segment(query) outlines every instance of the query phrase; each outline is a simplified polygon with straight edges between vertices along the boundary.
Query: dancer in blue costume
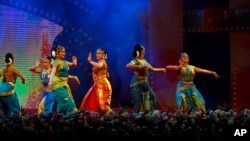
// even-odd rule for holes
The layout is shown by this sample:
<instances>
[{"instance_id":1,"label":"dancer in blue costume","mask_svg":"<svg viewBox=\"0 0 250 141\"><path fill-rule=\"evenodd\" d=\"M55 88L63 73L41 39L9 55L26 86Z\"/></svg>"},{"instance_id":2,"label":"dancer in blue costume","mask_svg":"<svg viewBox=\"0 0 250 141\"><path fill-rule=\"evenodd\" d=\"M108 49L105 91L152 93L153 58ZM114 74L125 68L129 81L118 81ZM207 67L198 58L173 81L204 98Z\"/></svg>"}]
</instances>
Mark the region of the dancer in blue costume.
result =
<instances>
[{"instance_id":1,"label":"dancer in blue costume","mask_svg":"<svg viewBox=\"0 0 250 141\"><path fill-rule=\"evenodd\" d=\"M52 58L48 56L44 59L42 61L43 66L42 64L43 69L38 69L41 63L40 60L36 62L36 65L28 69L31 71L35 73L41 74L40 75L40 77L42 81L43 87L42 99L38 106L38 114L44 113L47 114L52 113L54 109L55 105L55 99L54 95L50 89L48 85L49 83L49 78L52 68L51 70L52 62Z\"/></svg>"},{"instance_id":2,"label":"dancer in blue costume","mask_svg":"<svg viewBox=\"0 0 250 141\"><path fill-rule=\"evenodd\" d=\"M148 76L150 71L155 72L163 72L165 76L166 71L165 68L155 68L145 59L144 58L145 53L145 49L142 45L138 44L134 45L134 49L133 53L134 59L129 62L126 66L127 69L131 69L134 70L134 75L131 80L130 84L130 88L133 102L134 106L134 111L135 113L142 112L153 112L153 111L158 109L158 99L155 93L149 84Z\"/></svg>"},{"instance_id":3,"label":"dancer in blue costume","mask_svg":"<svg viewBox=\"0 0 250 141\"><path fill-rule=\"evenodd\" d=\"M205 100L197 89L193 81L195 77L195 73L202 73L211 75L215 77L215 79L216 79L220 77L216 72L205 69L199 68L195 66L191 65L189 65L189 57L187 53L183 52L180 54L179 61L179 65L170 65L166 66L166 70L169 71L174 71L178 72L179 78L179 80L176 87L176 101L177 111L180 112L189 112L193 114L197 112L201 113L205 113L206 111L205 104Z\"/></svg>"},{"instance_id":4,"label":"dancer in blue costume","mask_svg":"<svg viewBox=\"0 0 250 141\"><path fill-rule=\"evenodd\" d=\"M17 68L13 65L14 61L14 57L13 57L12 53L8 53L5 55L5 59L6 67L1 70L0 77L3 77L3 81L1 85L0 86L0 107L4 112L6 114L11 116L14 115L19 115L21 114L21 110L17 95L15 88L15 85L17 77L18 77L22 80L22 84L25 84L25 79L24 77Z\"/></svg>"},{"instance_id":5,"label":"dancer in blue costume","mask_svg":"<svg viewBox=\"0 0 250 141\"><path fill-rule=\"evenodd\" d=\"M70 88L68 84L69 68L77 66L77 58L76 56L72 56L72 62L71 62L64 60L66 54L65 49L65 48L61 46L57 46L57 47L53 53L52 51L52 55L55 55L56 59L54 60L53 65L52 71L50 77L49 85L51 88L55 96L57 104L57 108L58 112L66 114L71 114L78 111Z\"/></svg>"}]
</instances>

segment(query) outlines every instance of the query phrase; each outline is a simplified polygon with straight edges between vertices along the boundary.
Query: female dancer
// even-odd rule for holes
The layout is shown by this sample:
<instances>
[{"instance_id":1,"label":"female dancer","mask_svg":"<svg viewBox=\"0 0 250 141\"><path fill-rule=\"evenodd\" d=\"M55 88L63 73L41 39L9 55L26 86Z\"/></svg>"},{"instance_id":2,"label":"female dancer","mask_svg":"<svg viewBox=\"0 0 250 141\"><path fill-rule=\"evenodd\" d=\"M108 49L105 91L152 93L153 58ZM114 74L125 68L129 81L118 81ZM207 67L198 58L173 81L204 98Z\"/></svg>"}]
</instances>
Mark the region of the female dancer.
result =
<instances>
[{"instance_id":1,"label":"female dancer","mask_svg":"<svg viewBox=\"0 0 250 141\"><path fill-rule=\"evenodd\" d=\"M92 73L92 75L94 83L90 89L88 91L84 97L81 103L80 108L82 110L88 110L91 112L98 112L105 115L112 111L110 105L111 107L111 102L112 88L110 83L108 79L109 75L108 70L108 66L106 62L106 59L107 55L105 50L103 49L97 49L96 53L96 57L97 61L98 62L92 61L91 51L87 59L89 63L93 66Z\"/></svg>"},{"instance_id":2,"label":"female dancer","mask_svg":"<svg viewBox=\"0 0 250 141\"><path fill-rule=\"evenodd\" d=\"M55 103L55 99L54 95L50 89L48 85L49 81L49 76L51 72L51 67L52 59L51 57L47 57L42 61L43 63L43 69L41 70L36 68L38 68L40 64L40 61L37 61L35 66L29 68L29 70L35 73L41 74L40 75L40 77L42 81L43 87L42 99L40 103L39 102L38 110L38 114L43 113L48 114L53 112L53 108Z\"/></svg>"},{"instance_id":3,"label":"female dancer","mask_svg":"<svg viewBox=\"0 0 250 141\"><path fill-rule=\"evenodd\" d=\"M158 99L155 93L149 84L148 75L149 77L149 71L156 72L163 72L165 75L166 71L165 68L154 68L144 57L145 53L145 49L142 45L138 44L134 45L134 49L133 53L134 59L129 62L126 66L127 69L131 69L134 70L134 75L131 80L130 84L130 88L132 96L134 107L134 112L138 113L139 112L152 112L158 108Z\"/></svg>"},{"instance_id":4,"label":"female dancer","mask_svg":"<svg viewBox=\"0 0 250 141\"><path fill-rule=\"evenodd\" d=\"M2 73L0 73L0 76L3 76L3 82L0 86L0 106L1 107L5 114L12 116L13 115L20 115L21 113L20 105L18 99L17 94L15 90L15 85L17 77L18 77L22 80L22 84L25 84L25 78L13 64L14 62L14 56L11 54L13 53L6 53L5 58L6 67L2 70Z\"/></svg>"},{"instance_id":5,"label":"female dancer","mask_svg":"<svg viewBox=\"0 0 250 141\"><path fill-rule=\"evenodd\" d=\"M56 59L54 60L51 75L50 73L49 86L51 87L52 91L54 94L57 104L57 111L60 113L66 114L70 114L74 113L78 111L70 88L68 84L68 76L69 68L77 66L77 58L76 56L72 56L72 62L71 62L64 60L66 54L65 49L63 46L57 46L57 48L52 53L52 55L55 55Z\"/></svg>"},{"instance_id":6,"label":"female dancer","mask_svg":"<svg viewBox=\"0 0 250 141\"><path fill-rule=\"evenodd\" d=\"M195 73L203 73L211 75L215 77L215 79L219 78L220 77L216 72L196 67L197 66L189 65L189 57L187 53L183 52L180 54L179 61L179 65L170 65L166 66L166 70L169 71L176 71L179 75L179 80L176 87L176 99L177 111L180 112L186 112L190 111L191 114L194 114L196 112L202 113L206 112L205 105L205 100L197 89L193 81L195 76Z\"/></svg>"}]
</instances>

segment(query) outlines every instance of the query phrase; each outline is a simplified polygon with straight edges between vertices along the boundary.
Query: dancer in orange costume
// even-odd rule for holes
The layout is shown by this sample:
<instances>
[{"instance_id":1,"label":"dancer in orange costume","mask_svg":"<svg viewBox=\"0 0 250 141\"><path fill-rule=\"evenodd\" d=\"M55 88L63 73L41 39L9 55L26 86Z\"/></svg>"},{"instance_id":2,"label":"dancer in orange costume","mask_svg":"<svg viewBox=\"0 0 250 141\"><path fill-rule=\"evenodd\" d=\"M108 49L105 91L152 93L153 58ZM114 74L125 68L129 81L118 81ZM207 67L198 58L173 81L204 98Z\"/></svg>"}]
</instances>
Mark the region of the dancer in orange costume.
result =
<instances>
[{"instance_id":1,"label":"dancer in orange costume","mask_svg":"<svg viewBox=\"0 0 250 141\"><path fill-rule=\"evenodd\" d=\"M101 113L105 115L112 111L110 105L111 105L111 101L112 89L110 82L108 79L109 75L108 70L108 66L106 62L106 59L107 55L105 50L103 49L97 49L96 53L96 57L97 61L98 62L92 61L91 51L89 54L88 58L87 58L89 63L93 66L92 73L92 75L94 83L90 89L88 91L84 97L82 101L80 106L80 110L88 110L91 112L97 112Z\"/></svg>"}]
</instances>

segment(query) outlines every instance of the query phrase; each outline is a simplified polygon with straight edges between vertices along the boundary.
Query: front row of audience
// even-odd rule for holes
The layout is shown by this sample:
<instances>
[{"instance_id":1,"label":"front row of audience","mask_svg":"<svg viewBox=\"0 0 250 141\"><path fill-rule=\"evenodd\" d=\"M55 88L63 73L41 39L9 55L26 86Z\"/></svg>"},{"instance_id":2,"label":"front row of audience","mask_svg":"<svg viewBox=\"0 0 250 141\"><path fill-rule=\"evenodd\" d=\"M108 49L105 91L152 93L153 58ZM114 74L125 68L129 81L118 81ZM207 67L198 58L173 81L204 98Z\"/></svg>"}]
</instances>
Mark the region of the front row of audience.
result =
<instances>
[{"instance_id":1,"label":"front row of audience","mask_svg":"<svg viewBox=\"0 0 250 141\"><path fill-rule=\"evenodd\" d=\"M138 113L128 112L128 109L122 109L115 112L111 112L108 114L104 114L95 112L83 111L68 115L57 113L44 114L24 113L22 115L10 116L6 116L4 113L0 111L0 140L2 141L15 139L29 141L27 140L46 141L70 139L72 141L81 141L86 139L90 139L92 140L102 138L107 140L110 139L120 140L125 139L151 139L174 140L176 141L181 140L204 141L222 141L230 139L236 139L238 140L249 139L250 133L241 134L242 130L250 132L250 110L246 109L236 112L231 109L227 110L219 109L207 111L205 114L201 115L197 113L192 115L185 113L176 113L165 111L156 110L151 113L144 112Z\"/></svg>"}]
</instances>

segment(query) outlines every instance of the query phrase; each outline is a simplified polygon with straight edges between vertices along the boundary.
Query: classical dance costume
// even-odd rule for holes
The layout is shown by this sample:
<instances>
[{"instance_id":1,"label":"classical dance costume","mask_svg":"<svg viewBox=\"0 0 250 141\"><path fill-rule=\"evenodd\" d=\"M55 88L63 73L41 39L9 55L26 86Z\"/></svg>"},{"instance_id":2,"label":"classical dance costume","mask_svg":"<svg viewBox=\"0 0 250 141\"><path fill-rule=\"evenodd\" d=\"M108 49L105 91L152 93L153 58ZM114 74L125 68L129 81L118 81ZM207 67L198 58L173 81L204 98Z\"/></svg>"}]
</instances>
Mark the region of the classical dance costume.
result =
<instances>
[{"instance_id":1,"label":"classical dance costume","mask_svg":"<svg viewBox=\"0 0 250 141\"><path fill-rule=\"evenodd\" d=\"M206 110L205 109L205 101L204 99L198 90L197 90L195 85L193 81L195 75L194 66L190 65L188 65L188 67L181 69L180 74L179 82L177 83L176 98L177 107L177 111L184 112L188 112L192 113L199 112L203 112L203 114Z\"/></svg>"},{"instance_id":2,"label":"classical dance costume","mask_svg":"<svg viewBox=\"0 0 250 141\"><path fill-rule=\"evenodd\" d=\"M15 84L17 76L21 76L21 73L12 65L10 65L1 71L0 76L4 77L3 78L3 81L1 85L0 86L0 108L5 112L7 112L4 114L13 115L17 115L21 114L21 110L20 105L18 99L17 92L16 94Z\"/></svg>"},{"instance_id":3,"label":"classical dance costume","mask_svg":"<svg viewBox=\"0 0 250 141\"><path fill-rule=\"evenodd\" d=\"M38 114L43 113L47 114L52 113L55 107L55 97L53 93L49 88L48 86L50 73L51 73L51 69L48 73L45 69L41 72L40 76L42 81L43 87L42 99L40 103L39 102L38 110Z\"/></svg>"},{"instance_id":4,"label":"classical dance costume","mask_svg":"<svg viewBox=\"0 0 250 141\"><path fill-rule=\"evenodd\" d=\"M98 112L106 114L113 110L110 109L111 103L112 88L110 82L107 77L107 65L105 61L103 68L99 68L93 67L92 72L93 79L94 83L92 86L85 95L81 103L80 108L82 110L88 110L92 112Z\"/></svg>"},{"instance_id":5,"label":"classical dance costume","mask_svg":"<svg viewBox=\"0 0 250 141\"><path fill-rule=\"evenodd\" d=\"M68 84L68 75L69 69L68 62L64 60L60 60L56 59L53 63L53 67L55 67L57 68L53 80L52 86L52 90L56 99L57 105L57 111L61 113L65 113L68 114L73 113L78 111L70 88Z\"/></svg>"},{"instance_id":6,"label":"classical dance costume","mask_svg":"<svg viewBox=\"0 0 250 141\"><path fill-rule=\"evenodd\" d=\"M158 108L158 99L155 93L150 86L148 81L149 71L147 70L143 70L135 69L134 74L131 80L130 84L130 88L132 96L132 101L134 105L134 112L152 112ZM140 61L136 59L133 59L130 63L134 65L143 65L148 67L151 68L152 66L144 59Z\"/></svg>"}]
</instances>

